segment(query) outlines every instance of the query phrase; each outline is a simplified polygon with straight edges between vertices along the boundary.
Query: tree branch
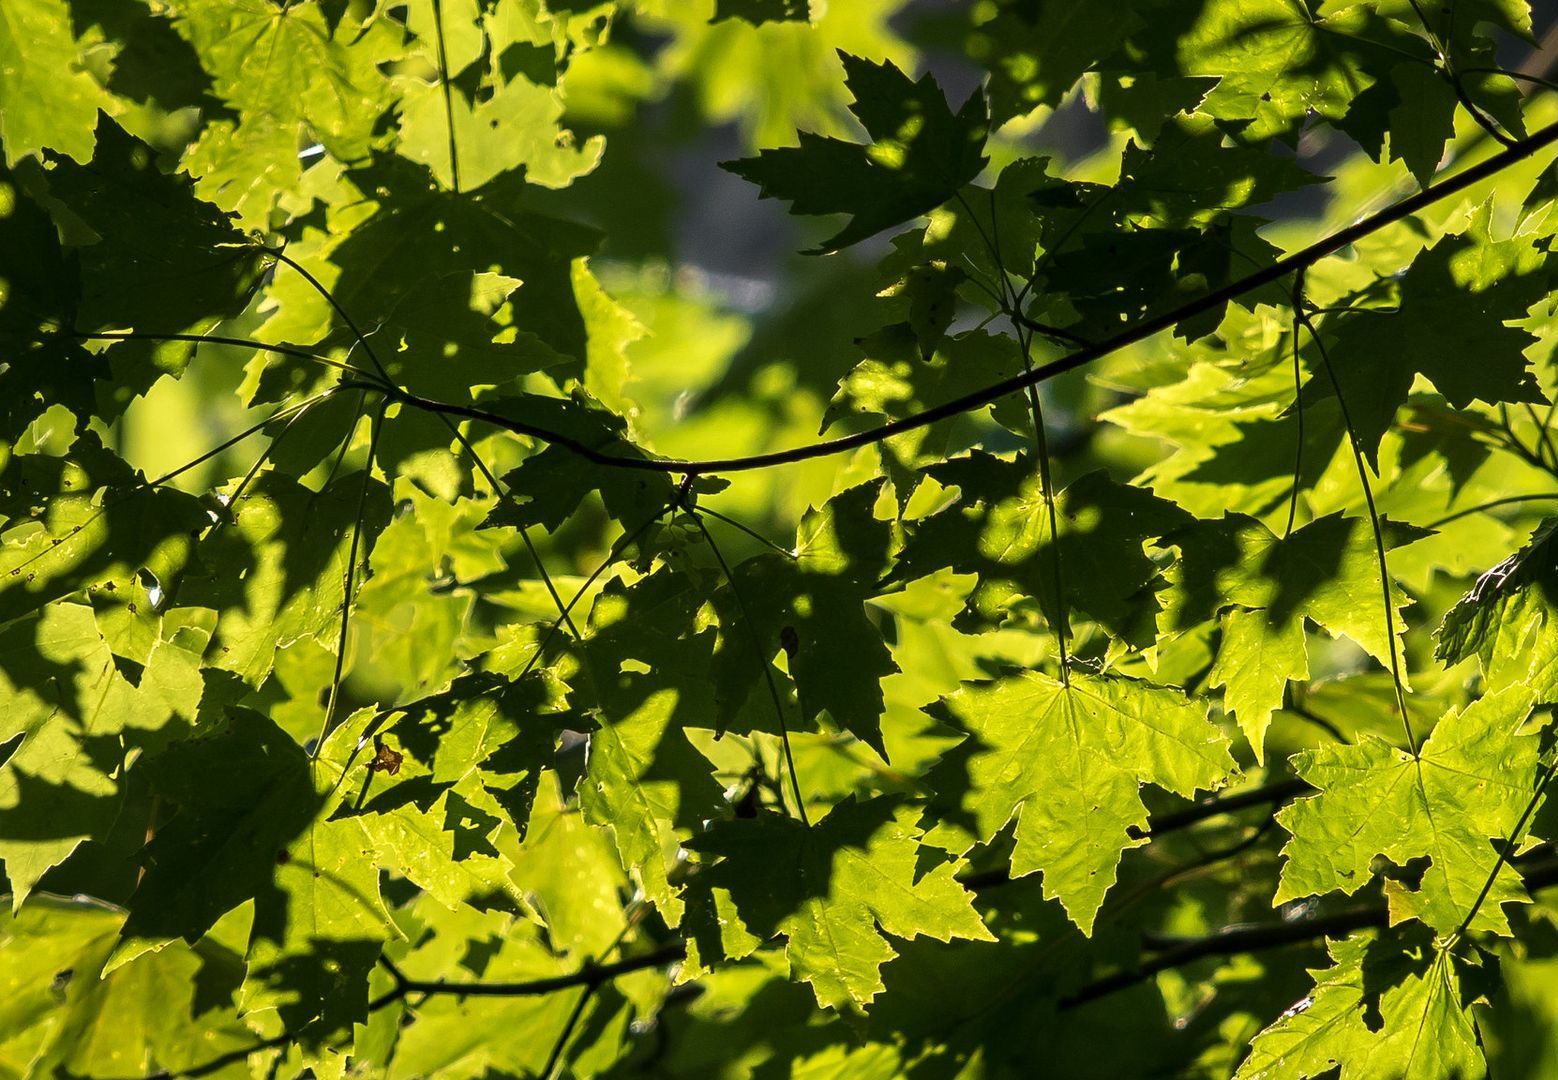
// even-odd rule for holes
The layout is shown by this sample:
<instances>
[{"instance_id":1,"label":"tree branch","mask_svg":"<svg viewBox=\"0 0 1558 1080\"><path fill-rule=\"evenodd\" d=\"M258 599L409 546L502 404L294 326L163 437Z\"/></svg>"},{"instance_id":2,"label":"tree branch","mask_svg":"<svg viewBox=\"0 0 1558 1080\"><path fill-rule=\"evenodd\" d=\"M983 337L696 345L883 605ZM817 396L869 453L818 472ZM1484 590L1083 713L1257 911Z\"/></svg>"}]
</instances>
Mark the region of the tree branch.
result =
<instances>
[{"instance_id":1,"label":"tree branch","mask_svg":"<svg viewBox=\"0 0 1558 1080\"><path fill-rule=\"evenodd\" d=\"M717 459L682 460L624 456L596 449L574 439L471 406L437 402L398 389L390 390L376 384L362 384L415 408L473 419L562 446L595 464L632 470L691 476L753 470L835 455L863 447L973 410L1107 356L1301 270L1346 247L1495 175L1558 142L1557 123L1543 128L1485 160L1363 218L1258 271L1068 355L922 411L867 430L798 447L752 455Z\"/></svg>"},{"instance_id":2,"label":"tree branch","mask_svg":"<svg viewBox=\"0 0 1558 1080\"><path fill-rule=\"evenodd\" d=\"M1191 939L1165 950L1134 968L1126 969L1087 984L1072 994L1060 999L1056 1006L1059 1011L1068 1011L1146 981L1162 971L1182 966L1206 957L1251 953L1369 928L1382 928L1388 925L1388 909L1383 904L1355 907L1329 916L1287 922L1228 926L1201 938Z\"/></svg>"},{"instance_id":3,"label":"tree branch","mask_svg":"<svg viewBox=\"0 0 1558 1080\"><path fill-rule=\"evenodd\" d=\"M517 982L455 982L444 980L418 980L409 978L387 958L381 958L381 963L396 982L395 987L369 1004L370 1011L376 1011L411 994L433 995L518 997L523 996L541 996L576 987L595 987L622 975L667 964L682 958L685 952L685 943L676 941L642 954L607 964L587 965L570 974Z\"/></svg>"},{"instance_id":4,"label":"tree branch","mask_svg":"<svg viewBox=\"0 0 1558 1080\"><path fill-rule=\"evenodd\" d=\"M1252 953L1370 928L1383 928L1389 925L1388 907L1384 904L1360 905L1323 917L1282 922L1228 926L1203 937L1188 939L1164 949L1142 964L1089 983L1057 1003L1058 1011L1068 1011L1144 982L1160 972L1185 965L1202 958ZM1522 870L1525 887L1532 893L1558 884L1558 860Z\"/></svg>"}]
</instances>

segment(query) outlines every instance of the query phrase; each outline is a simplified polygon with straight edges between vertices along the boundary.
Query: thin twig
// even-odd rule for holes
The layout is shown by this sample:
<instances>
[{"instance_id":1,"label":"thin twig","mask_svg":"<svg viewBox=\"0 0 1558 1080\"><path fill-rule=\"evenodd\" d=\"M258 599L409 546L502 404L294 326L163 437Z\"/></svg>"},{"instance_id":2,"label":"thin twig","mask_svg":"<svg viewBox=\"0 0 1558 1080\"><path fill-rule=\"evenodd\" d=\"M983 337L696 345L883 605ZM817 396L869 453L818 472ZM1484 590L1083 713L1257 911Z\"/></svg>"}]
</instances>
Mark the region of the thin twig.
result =
<instances>
[{"instance_id":1,"label":"thin twig","mask_svg":"<svg viewBox=\"0 0 1558 1080\"><path fill-rule=\"evenodd\" d=\"M721 521L757 540L775 552L791 560L800 558L793 550L787 549L738 520L723 514L706 506L698 506L698 512Z\"/></svg>"},{"instance_id":2,"label":"thin twig","mask_svg":"<svg viewBox=\"0 0 1558 1080\"><path fill-rule=\"evenodd\" d=\"M184 342L199 344L216 344L265 351L317 363L356 377L376 379L377 374L311 351L293 346L268 343L250 339L208 334L176 333L159 333L135 331L101 332L72 332L71 336L84 340L119 341Z\"/></svg>"},{"instance_id":3,"label":"thin twig","mask_svg":"<svg viewBox=\"0 0 1558 1080\"><path fill-rule=\"evenodd\" d=\"M522 524L516 527L543 584L560 613L560 617L576 640L583 637L571 617L571 604L565 604L526 526ZM492 489L496 498L514 500L512 492L494 475L468 438L449 417L440 415L440 419L466 452Z\"/></svg>"},{"instance_id":4,"label":"thin twig","mask_svg":"<svg viewBox=\"0 0 1558 1080\"><path fill-rule=\"evenodd\" d=\"M1295 308L1292 326L1292 353L1295 397L1294 404L1297 426L1294 469L1287 520L1283 536L1284 540L1291 535L1295 522L1302 475L1304 444L1304 408L1302 398L1302 369L1300 357L1300 318Z\"/></svg>"},{"instance_id":5,"label":"thin twig","mask_svg":"<svg viewBox=\"0 0 1558 1080\"><path fill-rule=\"evenodd\" d=\"M1493 500L1447 515L1429 523L1424 528L1436 529L1460 519L1503 506L1536 501L1547 501L1558 500L1558 492L1509 496Z\"/></svg>"},{"instance_id":6,"label":"thin twig","mask_svg":"<svg viewBox=\"0 0 1558 1080\"><path fill-rule=\"evenodd\" d=\"M353 526L344 575L343 594L339 633L332 679L319 735L310 755L311 759L318 757L331 731L344 671L357 560L368 495L371 489L374 460L384 421L384 409L382 405L372 422L356 516Z\"/></svg>"},{"instance_id":7,"label":"thin twig","mask_svg":"<svg viewBox=\"0 0 1558 1080\"><path fill-rule=\"evenodd\" d=\"M1409 748L1414 758L1419 757L1419 747L1407 707L1395 626L1395 612L1381 519L1374 500L1363 449L1338 379L1321 336L1303 307L1303 289L1301 273L1294 284L1294 309L1300 322L1311 336L1337 400L1348 435L1370 520L1381 580L1390 670L1396 702Z\"/></svg>"},{"instance_id":8,"label":"thin twig","mask_svg":"<svg viewBox=\"0 0 1558 1080\"><path fill-rule=\"evenodd\" d=\"M597 990L597 984L588 984L583 989L551 1049L547 1061L539 1075L544 1080L555 1080L558 1070L563 1063L563 1055L568 1042L572 1037L583 1015L585 1009Z\"/></svg>"},{"instance_id":9,"label":"thin twig","mask_svg":"<svg viewBox=\"0 0 1558 1080\"><path fill-rule=\"evenodd\" d=\"M261 247L261 249L297 272L329 305L343 321L368 356L383 383L387 386L393 385L393 381L377 356L368 338L331 290L327 288L303 265L290 257L280 248Z\"/></svg>"}]
</instances>

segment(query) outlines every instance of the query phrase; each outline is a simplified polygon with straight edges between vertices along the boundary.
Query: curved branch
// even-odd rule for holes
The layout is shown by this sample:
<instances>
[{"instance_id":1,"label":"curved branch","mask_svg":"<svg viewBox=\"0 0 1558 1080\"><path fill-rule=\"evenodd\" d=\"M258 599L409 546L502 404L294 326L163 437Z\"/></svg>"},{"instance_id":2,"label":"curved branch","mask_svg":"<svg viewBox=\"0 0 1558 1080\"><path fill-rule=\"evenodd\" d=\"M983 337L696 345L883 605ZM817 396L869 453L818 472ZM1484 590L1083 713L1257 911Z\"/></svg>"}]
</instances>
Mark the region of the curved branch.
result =
<instances>
[{"instance_id":1,"label":"curved branch","mask_svg":"<svg viewBox=\"0 0 1558 1080\"><path fill-rule=\"evenodd\" d=\"M440 403L404 391L366 385L412 407L470 418L567 448L594 464L625 469L688 476L754 470L830 456L864 447L988 405L1006 396L1078 368L1150 338L1190 318L1218 308L1247 293L1273 283L1381 230L1496 175L1558 142L1558 122L1545 127L1479 163L1365 217L1253 273L1070 354L911 415L860 432L789 449L721 459L684 460L631 457L602 451L573 439L475 407Z\"/></svg>"},{"instance_id":2,"label":"curved branch","mask_svg":"<svg viewBox=\"0 0 1558 1080\"><path fill-rule=\"evenodd\" d=\"M1356 907L1325 917L1287 922L1228 926L1200 938L1191 939L1165 950L1134 968L1126 969L1087 984L1072 994L1060 999L1056 1006L1059 1011L1067 1011L1144 982L1161 972L1210 956L1225 956L1256 952L1368 928L1382 928L1388 926L1388 909L1383 904Z\"/></svg>"},{"instance_id":3,"label":"curved branch","mask_svg":"<svg viewBox=\"0 0 1558 1080\"><path fill-rule=\"evenodd\" d=\"M1142 983L1163 971L1182 966L1206 957L1238 955L1313 941L1323 937L1371 928L1383 928L1389 925L1389 911L1385 903L1354 907L1328 916L1290 921L1229 926L1202 937L1184 940L1165 949L1137 967L1123 970L1088 984L1056 1003L1059 1011L1067 1011ZM1523 870L1524 885L1532 893L1558 884L1558 861Z\"/></svg>"},{"instance_id":4,"label":"curved branch","mask_svg":"<svg viewBox=\"0 0 1558 1080\"><path fill-rule=\"evenodd\" d=\"M370 1012L380 1009L411 994L434 995L508 997L541 996L576 987L596 987L619 976L671 963L685 955L685 943L677 941L642 954L607 964L587 965L570 974L517 982L455 982L444 980L418 980L409 978L385 957L380 961L396 982L395 987L369 1004Z\"/></svg>"}]
</instances>

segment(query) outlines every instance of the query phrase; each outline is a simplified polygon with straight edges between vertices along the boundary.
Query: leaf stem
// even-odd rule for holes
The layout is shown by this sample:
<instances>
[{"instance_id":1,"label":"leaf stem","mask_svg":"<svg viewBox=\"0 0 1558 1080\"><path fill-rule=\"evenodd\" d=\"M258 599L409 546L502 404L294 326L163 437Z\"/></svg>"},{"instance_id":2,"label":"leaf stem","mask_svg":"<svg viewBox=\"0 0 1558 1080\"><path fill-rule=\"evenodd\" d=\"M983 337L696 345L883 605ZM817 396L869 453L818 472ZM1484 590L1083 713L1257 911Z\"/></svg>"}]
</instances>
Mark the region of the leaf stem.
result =
<instances>
[{"instance_id":1,"label":"leaf stem","mask_svg":"<svg viewBox=\"0 0 1558 1080\"><path fill-rule=\"evenodd\" d=\"M1369 515L1381 580L1390 669L1396 704L1401 718L1408 746L1414 758L1419 757L1420 750L1407 707L1395 626L1395 613L1382 526L1373 496L1363 449L1338 379L1321 336L1303 306L1303 279L1300 273L1294 283L1294 310L1297 319L1310 334L1339 404Z\"/></svg>"},{"instance_id":2,"label":"leaf stem","mask_svg":"<svg viewBox=\"0 0 1558 1080\"><path fill-rule=\"evenodd\" d=\"M442 8L442 0L431 0L435 27L438 73L444 105L448 143L448 154L451 173L451 186L454 193L459 194L461 190L458 150L455 129L451 82L448 67Z\"/></svg>"},{"instance_id":3,"label":"leaf stem","mask_svg":"<svg viewBox=\"0 0 1558 1080\"><path fill-rule=\"evenodd\" d=\"M604 559L574 593L557 618L553 620L547 632L517 678L521 679L532 670L573 609L599 577L620 559L622 553L630 546L669 509L669 505L662 508L632 531L624 533L613 545Z\"/></svg>"},{"instance_id":4,"label":"leaf stem","mask_svg":"<svg viewBox=\"0 0 1558 1080\"><path fill-rule=\"evenodd\" d=\"M288 256L283 249L261 246L263 250L296 272L321 296L343 321L356 340L363 348L385 386L394 386L393 381L373 349L369 340L331 290L325 287L305 266Z\"/></svg>"},{"instance_id":5,"label":"leaf stem","mask_svg":"<svg viewBox=\"0 0 1558 1080\"><path fill-rule=\"evenodd\" d=\"M757 662L761 668L774 708L798 817L806 827L810 825L804 797L799 782L782 701L773 677L771 660L765 653L759 635L735 581L732 571L697 510L693 508L692 517L714 556L736 603L742 622L748 633Z\"/></svg>"},{"instance_id":6,"label":"leaf stem","mask_svg":"<svg viewBox=\"0 0 1558 1080\"><path fill-rule=\"evenodd\" d=\"M371 424L370 436L359 495L357 512L353 527L345 570L340 625L332 679L319 735L310 754L310 759L317 759L332 728L343 676L357 561L368 495L371 489L372 475L377 446L383 428L384 408L382 403Z\"/></svg>"},{"instance_id":7,"label":"leaf stem","mask_svg":"<svg viewBox=\"0 0 1558 1080\"><path fill-rule=\"evenodd\" d=\"M187 342L199 344L216 344L253 349L310 361L337 370L355 377L375 379L375 374L323 355L293 346L267 343L249 339L209 334L169 333L157 333L133 331L105 332L72 332L72 336L82 340L123 341L139 340L169 342Z\"/></svg>"},{"instance_id":8,"label":"leaf stem","mask_svg":"<svg viewBox=\"0 0 1558 1080\"><path fill-rule=\"evenodd\" d=\"M555 1080L562 1065L565 1048L575 1032L586 1008L598 988L598 984L591 983L585 985L558 1036L554 1043L546 1063L539 1074L542 1080Z\"/></svg>"},{"instance_id":9,"label":"leaf stem","mask_svg":"<svg viewBox=\"0 0 1558 1080\"><path fill-rule=\"evenodd\" d=\"M1292 324L1292 353L1295 397L1294 404L1297 426L1294 471L1287 520L1283 535L1284 539L1291 535L1295 522L1302 475L1304 444L1304 408L1302 400L1302 370L1300 357L1301 321L1296 307Z\"/></svg>"},{"instance_id":10,"label":"leaf stem","mask_svg":"<svg viewBox=\"0 0 1558 1080\"><path fill-rule=\"evenodd\" d=\"M1509 496L1489 501L1445 516L1429 523L1424 528L1435 529L1460 519L1503 506L1529 502L1558 500L1558 492Z\"/></svg>"},{"instance_id":11,"label":"leaf stem","mask_svg":"<svg viewBox=\"0 0 1558 1080\"><path fill-rule=\"evenodd\" d=\"M571 618L571 604L565 604L526 526L520 524L518 531L544 585L560 614L560 619L564 622L575 639L581 639L580 631ZM447 416L440 415L439 418L466 452L498 498L513 501L512 492L494 475L468 438Z\"/></svg>"},{"instance_id":12,"label":"leaf stem","mask_svg":"<svg viewBox=\"0 0 1558 1080\"><path fill-rule=\"evenodd\" d=\"M783 547L751 527L731 517L705 506L699 506L699 512L721 521L757 540L773 551L791 560L800 558L794 551Z\"/></svg>"}]
</instances>

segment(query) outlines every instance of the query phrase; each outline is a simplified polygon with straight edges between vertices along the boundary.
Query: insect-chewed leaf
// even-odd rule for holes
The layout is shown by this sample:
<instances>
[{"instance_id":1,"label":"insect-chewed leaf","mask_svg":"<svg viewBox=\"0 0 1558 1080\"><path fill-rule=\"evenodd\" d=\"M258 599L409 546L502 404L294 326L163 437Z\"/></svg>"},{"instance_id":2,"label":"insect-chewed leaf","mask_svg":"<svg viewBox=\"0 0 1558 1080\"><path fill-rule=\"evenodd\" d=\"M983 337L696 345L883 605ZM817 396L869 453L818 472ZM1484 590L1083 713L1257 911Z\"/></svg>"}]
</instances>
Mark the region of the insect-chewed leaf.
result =
<instances>
[{"instance_id":1,"label":"insect-chewed leaf","mask_svg":"<svg viewBox=\"0 0 1558 1080\"><path fill-rule=\"evenodd\" d=\"M1446 614L1438 632L1437 658L1452 665L1476 654L1488 680L1496 687L1512 683L1529 686L1543 703L1551 702L1558 687L1558 651L1552 643L1558 624L1553 608L1558 592L1558 560L1553 537L1558 536L1558 520L1548 520L1536 530L1525 547L1479 577L1469 592Z\"/></svg>"},{"instance_id":2,"label":"insect-chewed leaf","mask_svg":"<svg viewBox=\"0 0 1558 1080\"><path fill-rule=\"evenodd\" d=\"M802 132L799 147L763 150L758 157L725 163L724 167L761 187L763 196L791 200L793 213L814 215L844 213L853 215L848 226L818 247L814 253L834 252L938 207L979 174L986 161L983 151L987 128L986 105L982 94L976 93L954 115L936 83L928 75L915 83L889 61L879 64L843 53L847 83L856 100L850 108L874 142L862 145Z\"/></svg>"},{"instance_id":3,"label":"insect-chewed leaf","mask_svg":"<svg viewBox=\"0 0 1558 1080\"><path fill-rule=\"evenodd\" d=\"M954 879L948 862L921 874L915 807L886 795L865 802L844 802L811 827L770 814L754 820L722 822L692 845L701 853L721 858L708 872L708 885L727 891L743 929L730 931L740 937L749 932L763 939L783 934L793 977L811 983L821 1005L862 1007L884 989L879 968L897 954L878 931L900 938L993 940L964 890Z\"/></svg>"},{"instance_id":4,"label":"insect-chewed leaf","mask_svg":"<svg viewBox=\"0 0 1558 1080\"><path fill-rule=\"evenodd\" d=\"M1059 899L1077 925L1087 932L1113 880L1122 850L1146 842L1138 836L1148 817L1138 789L1148 782L1185 797L1223 785L1234 769L1227 737L1208 719L1206 705L1187 699L1182 692L1125 678L1071 673L1069 686L1044 673L1029 671L963 687L931 710L970 737L943 760L932 779L949 800L972 818L976 839L987 842L1015 817L1018 827L1010 865L1014 876L1043 870L1045 895Z\"/></svg>"},{"instance_id":5,"label":"insect-chewed leaf","mask_svg":"<svg viewBox=\"0 0 1558 1080\"><path fill-rule=\"evenodd\" d=\"M244 974L242 957L210 937L191 947L177 942L102 974L124 919L123 912L89 900L39 896L18 913L0 912L0 949L8 960L0 976L0 1023L10 1033L40 1022L41 1039L27 1043L28 1067L39 1073L81 1076L150 1075L162 1070L182 1072L206 1063L214 1055L245 1051L254 1044L254 1033L233 1014L236 992Z\"/></svg>"},{"instance_id":6,"label":"insect-chewed leaf","mask_svg":"<svg viewBox=\"0 0 1558 1080\"><path fill-rule=\"evenodd\" d=\"M67 455L17 454L0 463L0 518L4 545L0 547L0 621L11 619L86 588L128 585L140 571L150 573L156 580L171 584L185 568L194 543L190 537L211 524L209 513L195 497L167 487L155 487L105 446L93 432L78 438Z\"/></svg>"}]
</instances>

